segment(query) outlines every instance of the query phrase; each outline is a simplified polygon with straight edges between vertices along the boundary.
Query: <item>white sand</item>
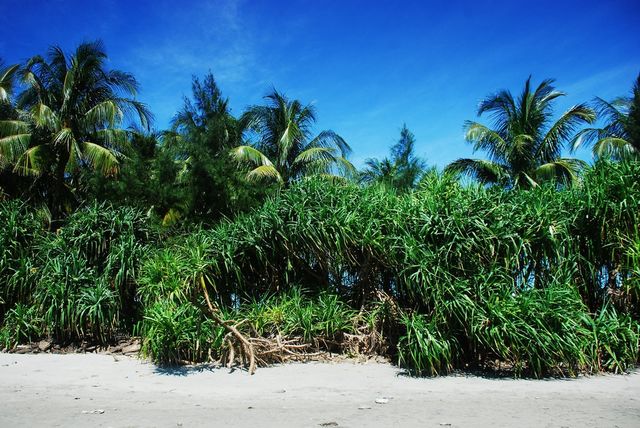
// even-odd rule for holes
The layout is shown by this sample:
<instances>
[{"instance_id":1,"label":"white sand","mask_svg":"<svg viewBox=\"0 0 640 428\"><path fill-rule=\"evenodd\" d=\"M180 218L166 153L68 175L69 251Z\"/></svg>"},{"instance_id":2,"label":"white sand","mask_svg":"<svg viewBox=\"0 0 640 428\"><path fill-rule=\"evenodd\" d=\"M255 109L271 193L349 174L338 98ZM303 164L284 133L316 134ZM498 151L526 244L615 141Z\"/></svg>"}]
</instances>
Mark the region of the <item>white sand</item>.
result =
<instances>
[{"instance_id":1,"label":"white sand","mask_svg":"<svg viewBox=\"0 0 640 428\"><path fill-rule=\"evenodd\" d=\"M231 373L226 369L179 369L168 371L135 359L102 355L28 355L0 354L0 427L29 426L144 426L175 427L179 426L304 427L332 426L345 427L474 427L478 426L529 427L640 427L640 372L622 376L599 376L567 380L519 380L453 376L429 379L409 378L393 366L382 364L321 363L297 364L259 369L254 376L238 370ZM376 404L376 398L388 398L387 404Z\"/></svg>"}]
</instances>

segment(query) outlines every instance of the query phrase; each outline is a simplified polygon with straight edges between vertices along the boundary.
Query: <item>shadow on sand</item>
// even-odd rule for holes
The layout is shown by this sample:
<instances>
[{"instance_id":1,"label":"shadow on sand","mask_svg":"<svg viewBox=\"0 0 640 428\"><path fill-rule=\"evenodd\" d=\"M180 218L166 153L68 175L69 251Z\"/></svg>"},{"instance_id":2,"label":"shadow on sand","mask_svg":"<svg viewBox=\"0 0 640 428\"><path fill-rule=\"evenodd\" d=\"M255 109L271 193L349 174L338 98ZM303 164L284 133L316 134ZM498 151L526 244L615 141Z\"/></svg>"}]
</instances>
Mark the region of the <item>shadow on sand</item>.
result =
<instances>
[{"instance_id":1,"label":"shadow on sand","mask_svg":"<svg viewBox=\"0 0 640 428\"><path fill-rule=\"evenodd\" d=\"M229 368L223 365L217 364L199 364L195 365L184 365L162 366L157 366L153 369L155 374L170 376L187 376L198 373L220 371L226 371L231 374L237 371L241 371L246 372L246 369L236 366Z\"/></svg>"}]
</instances>

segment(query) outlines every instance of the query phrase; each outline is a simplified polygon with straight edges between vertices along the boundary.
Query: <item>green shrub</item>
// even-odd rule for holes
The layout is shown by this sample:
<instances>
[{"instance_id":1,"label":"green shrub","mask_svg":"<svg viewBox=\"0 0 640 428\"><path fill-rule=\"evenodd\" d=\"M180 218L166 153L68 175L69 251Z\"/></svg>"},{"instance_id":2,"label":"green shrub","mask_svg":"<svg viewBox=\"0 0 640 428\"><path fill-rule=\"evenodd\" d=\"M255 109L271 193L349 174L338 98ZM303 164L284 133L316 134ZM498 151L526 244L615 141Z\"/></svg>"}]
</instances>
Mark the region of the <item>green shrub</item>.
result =
<instances>
[{"instance_id":1,"label":"green shrub","mask_svg":"<svg viewBox=\"0 0 640 428\"><path fill-rule=\"evenodd\" d=\"M598 363L598 357L608 353L594 346L594 316L613 295L620 313L636 317L637 258L632 250L640 206L639 163L622 165L601 162L587 172L581 185L569 188L541 186L528 190L504 190L473 185L461 186L449 176L431 173L414 193L399 195L382 188L308 179L282 192L253 212L175 240L170 247L156 251L144 264L140 278L143 300L153 302L159 294L202 307L201 285L208 286L219 306L246 311L236 317L249 319L258 335L296 335L309 342L353 329L353 308L369 307L383 292L406 314L400 330L406 332L400 342L394 321L388 322L388 336L398 343L399 360L418 373L439 373L497 359L518 374L542 375L599 370L619 370L617 363ZM621 327L608 341L612 353L605 361L633 361L632 338ZM314 297L330 290L337 296L314 298L312 303L291 291L296 283Z\"/></svg>"},{"instance_id":2,"label":"green shrub","mask_svg":"<svg viewBox=\"0 0 640 428\"><path fill-rule=\"evenodd\" d=\"M186 361L195 362L205 361L210 357L218 356L224 337L224 330L205 318L199 309L189 303L177 304L170 300L161 299L150 306L146 309L142 325L143 345L142 352L159 364L174 364Z\"/></svg>"},{"instance_id":3,"label":"green shrub","mask_svg":"<svg viewBox=\"0 0 640 428\"><path fill-rule=\"evenodd\" d=\"M28 307L22 304L18 304L8 311L3 325L0 329L0 348L10 349L21 343L25 343L35 341L43 336L42 325L43 321L38 314L37 308L33 307Z\"/></svg>"},{"instance_id":4,"label":"green shrub","mask_svg":"<svg viewBox=\"0 0 640 428\"><path fill-rule=\"evenodd\" d=\"M34 246L41 240L44 233L42 225L37 212L19 201L0 201L0 257L0 323L2 322L5 312L19 303L28 304L33 288L33 272L36 268L34 257Z\"/></svg>"},{"instance_id":5,"label":"green shrub","mask_svg":"<svg viewBox=\"0 0 640 428\"><path fill-rule=\"evenodd\" d=\"M597 348L599 367L601 369L618 373L624 372L634 366L638 360L638 353L640 345L640 325L627 314L619 314L616 310L608 306L601 310L599 314L595 317L595 327L596 337L595 346Z\"/></svg>"},{"instance_id":6,"label":"green shrub","mask_svg":"<svg viewBox=\"0 0 640 428\"><path fill-rule=\"evenodd\" d=\"M434 375L447 373L453 368L455 356L455 342L443 336L433 323L429 322L424 315L412 313L413 314L402 314L401 321L406 333L400 337L398 344L398 365L408 368L411 373L419 375L427 374Z\"/></svg>"}]
</instances>

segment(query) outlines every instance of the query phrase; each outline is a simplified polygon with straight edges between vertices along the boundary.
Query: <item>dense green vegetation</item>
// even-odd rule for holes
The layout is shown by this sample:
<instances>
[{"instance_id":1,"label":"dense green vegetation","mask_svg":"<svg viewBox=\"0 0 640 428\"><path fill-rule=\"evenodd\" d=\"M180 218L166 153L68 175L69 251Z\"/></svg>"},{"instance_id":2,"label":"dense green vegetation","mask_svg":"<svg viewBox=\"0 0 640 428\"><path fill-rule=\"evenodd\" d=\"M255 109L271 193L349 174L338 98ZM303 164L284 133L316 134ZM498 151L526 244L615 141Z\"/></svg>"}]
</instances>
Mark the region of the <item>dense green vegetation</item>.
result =
<instances>
[{"instance_id":1,"label":"dense green vegetation","mask_svg":"<svg viewBox=\"0 0 640 428\"><path fill-rule=\"evenodd\" d=\"M493 114L494 127L468 122L467 139L490 154L491 160L460 159L440 173L415 155L415 136L404 126L389 158L368 160L360 173L346 160L351 147L333 131L313 132L315 110L274 90L262 106L253 106L238 118L233 116L212 75L193 79L192 94L178 110L169 130L151 131L149 110L134 97L137 84L133 76L106 68L104 48L98 43L82 44L70 57L58 48L21 66L0 66L0 307L0 349L47 338L59 343L109 343L124 335L141 336L144 354L162 364L248 358L242 350L251 349L260 365L323 352L386 355L416 375L440 375L455 370L498 370L520 375L541 376L603 371L624 372L638 362L640 331L640 163L637 159L638 82L631 98L609 104L601 100L576 106L553 121L550 102L562 95L546 80L533 90L529 79L517 101L505 90L483 101L478 112ZM561 157L565 144L594 146L594 164ZM599 116L602 128L579 128ZM478 180L461 179L460 172Z\"/></svg>"}]
</instances>

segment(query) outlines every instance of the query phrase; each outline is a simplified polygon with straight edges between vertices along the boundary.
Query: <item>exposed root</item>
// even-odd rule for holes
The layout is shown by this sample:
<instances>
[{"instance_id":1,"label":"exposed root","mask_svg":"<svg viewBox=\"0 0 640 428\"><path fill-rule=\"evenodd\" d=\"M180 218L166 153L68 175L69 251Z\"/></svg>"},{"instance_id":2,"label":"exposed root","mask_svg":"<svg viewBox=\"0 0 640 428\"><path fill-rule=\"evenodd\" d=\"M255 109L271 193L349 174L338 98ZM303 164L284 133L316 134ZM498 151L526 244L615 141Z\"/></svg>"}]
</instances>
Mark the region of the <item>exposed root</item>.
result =
<instances>
[{"instance_id":1,"label":"exposed root","mask_svg":"<svg viewBox=\"0 0 640 428\"><path fill-rule=\"evenodd\" d=\"M204 295L213 320L227 331L223 341L225 350L221 358L221 362L231 368L236 362L247 367L250 374L254 374L257 367L293 361L324 360L334 359L338 356L329 351L336 351L342 355L365 357L384 355L386 348L386 342L381 332L362 325L355 334L343 333L340 338L316 338L313 343L306 342L303 337L284 337L280 335L265 337L259 335L251 325L243 328L253 332L248 334L240 331L241 326L248 320L233 323L222 319L220 311L213 306L203 280L202 282ZM395 302L382 292L378 297L382 302L389 301L395 306Z\"/></svg>"},{"instance_id":2,"label":"exposed root","mask_svg":"<svg viewBox=\"0 0 640 428\"><path fill-rule=\"evenodd\" d=\"M213 320L228 332L225 337L225 341L229 346L229 352L228 365L231 366L235 358L235 349L236 347L233 338L237 343L240 356L244 365L247 365L247 357L248 359L248 371L251 375L255 373L256 367L256 360L253 345L237 328L238 324L235 326L225 321L219 316L219 312L214 308L209 297L203 278L201 281L205 298Z\"/></svg>"}]
</instances>

